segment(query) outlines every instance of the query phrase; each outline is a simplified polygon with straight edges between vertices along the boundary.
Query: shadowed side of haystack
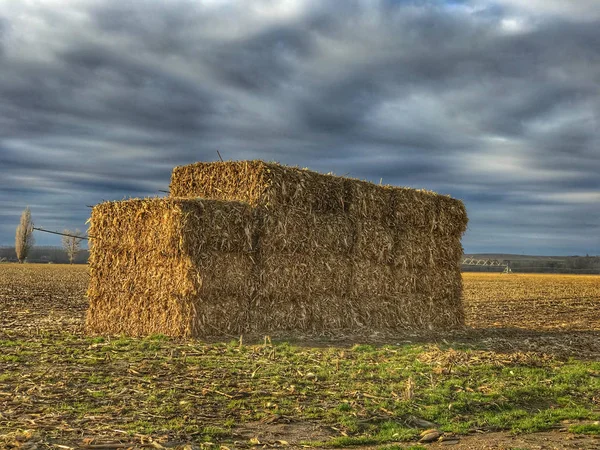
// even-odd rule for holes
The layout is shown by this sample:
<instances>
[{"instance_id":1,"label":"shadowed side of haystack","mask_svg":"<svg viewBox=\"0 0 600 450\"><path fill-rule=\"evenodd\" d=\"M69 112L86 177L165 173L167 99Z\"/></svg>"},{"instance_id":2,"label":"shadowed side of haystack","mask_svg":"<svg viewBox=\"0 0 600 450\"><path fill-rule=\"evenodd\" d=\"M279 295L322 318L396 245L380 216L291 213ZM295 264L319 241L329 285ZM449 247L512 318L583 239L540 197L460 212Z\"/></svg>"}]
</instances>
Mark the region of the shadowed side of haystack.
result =
<instances>
[{"instance_id":1,"label":"shadowed side of haystack","mask_svg":"<svg viewBox=\"0 0 600 450\"><path fill-rule=\"evenodd\" d=\"M88 293L90 304L86 321L89 332L140 336L159 333L183 337L220 334L246 329L248 305L255 288L253 284L253 263L250 251L253 221L252 211L249 206L238 202L202 201L179 199L137 199L126 201L101 203L92 209L89 234L93 237L90 247L90 282Z\"/></svg>"},{"instance_id":2,"label":"shadowed side of haystack","mask_svg":"<svg viewBox=\"0 0 600 450\"><path fill-rule=\"evenodd\" d=\"M372 329L453 329L465 324L461 296L460 258L462 254L460 239L466 228L467 218L463 202L433 192L388 186L378 186L371 183L258 161L198 163L173 169L170 196L246 202L255 207L256 226L255 253L257 288L250 313L252 326L258 331L289 330L319 331L362 327Z\"/></svg>"}]
</instances>

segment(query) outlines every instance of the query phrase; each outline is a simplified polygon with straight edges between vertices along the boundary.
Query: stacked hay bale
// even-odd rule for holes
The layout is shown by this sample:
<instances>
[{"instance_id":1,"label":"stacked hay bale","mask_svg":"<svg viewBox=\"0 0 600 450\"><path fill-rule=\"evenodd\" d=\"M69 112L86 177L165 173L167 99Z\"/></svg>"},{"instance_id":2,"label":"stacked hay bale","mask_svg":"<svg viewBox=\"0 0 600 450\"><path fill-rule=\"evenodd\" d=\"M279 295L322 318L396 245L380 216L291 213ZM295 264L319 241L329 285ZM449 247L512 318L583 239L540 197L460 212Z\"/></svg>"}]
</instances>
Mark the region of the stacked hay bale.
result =
<instances>
[{"instance_id":1,"label":"stacked hay bale","mask_svg":"<svg viewBox=\"0 0 600 450\"><path fill-rule=\"evenodd\" d=\"M222 334L243 329L249 320L248 314L255 287L253 279L254 263L252 259L253 211L246 203L207 200L201 201L181 199L134 200L102 203L93 208L89 233L93 238L90 242L90 284L88 290L90 305L87 316L87 325L90 332L139 336L159 333L176 336L192 336Z\"/></svg>"},{"instance_id":2,"label":"stacked hay bale","mask_svg":"<svg viewBox=\"0 0 600 450\"><path fill-rule=\"evenodd\" d=\"M348 310L352 269L351 251L354 239L353 223L344 210L344 179L258 161L251 162L202 163L176 168L173 172L170 195L174 197L192 197L244 201L255 208L255 254L257 287L250 314L252 318L250 325L256 330L319 330L344 327L347 323L347 317L352 311Z\"/></svg>"},{"instance_id":3,"label":"stacked hay bale","mask_svg":"<svg viewBox=\"0 0 600 450\"><path fill-rule=\"evenodd\" d=\"M461 301L460 238L466 227L467 218L462 202L430 192L385 186L257 161L200 163L173 169L170 198L105 202L93 208L89 233L91 237L88 330L97 333L144 335L156 333L185 337L242 333L246 332L355 330L361 326L373 330L412 328L445 330L463 325L464 319Z\"/></svg>"},{"instance_id":4,"label":"stacked hay bale","mask_svg":"<svg viewBox=\"0 0 600 450\"><path fill-rule=\"evenodd\" d=\"M254 208L254 253L256 290L251 301L249 326L262 331L278 329L295 330L318 330L366 327L371 329L424 328L447 329L461 326L465 321L460 297L462 289L459 264L462 253L460 238L466 227L467 217L462 202L432 192L386 186L258 161L198 163L173 169L170 196L245 202Z\"/></svg>"}]
</instances>

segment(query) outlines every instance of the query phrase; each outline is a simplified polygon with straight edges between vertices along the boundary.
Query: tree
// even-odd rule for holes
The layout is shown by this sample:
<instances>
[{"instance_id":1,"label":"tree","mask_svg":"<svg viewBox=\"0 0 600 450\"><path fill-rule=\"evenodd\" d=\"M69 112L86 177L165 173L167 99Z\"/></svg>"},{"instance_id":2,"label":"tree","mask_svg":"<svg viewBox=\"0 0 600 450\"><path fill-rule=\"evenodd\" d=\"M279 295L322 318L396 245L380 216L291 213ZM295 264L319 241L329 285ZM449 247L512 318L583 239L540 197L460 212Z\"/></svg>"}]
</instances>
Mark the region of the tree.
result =
<instances>
[{"instance_id":1,"label":"tree","mask_svg":"<svg viewBox=\"0 0 600 450\"><path fill-rule=\"evenodd\" d=\"M15 249L17 257L20 263L23 263L34 244L33 225L31 218L31 212L28 206L23 212L20 219L20 222L16 229L15 244Z\"/></svg>"},{"instance_id":2,"label":"tree","mask_svg":"<svg viewBox=\"0 0 600 450\"><path fill-rule=\"evenodd\" d=\"M68 230L64 230L62 233L66 235L62 237L62 245L66 252L71 265L75 259L77 255L81 250L81 243L83 239L83 235L80 230L76 229L75 231Z\"/></svg>"}]
</instances>

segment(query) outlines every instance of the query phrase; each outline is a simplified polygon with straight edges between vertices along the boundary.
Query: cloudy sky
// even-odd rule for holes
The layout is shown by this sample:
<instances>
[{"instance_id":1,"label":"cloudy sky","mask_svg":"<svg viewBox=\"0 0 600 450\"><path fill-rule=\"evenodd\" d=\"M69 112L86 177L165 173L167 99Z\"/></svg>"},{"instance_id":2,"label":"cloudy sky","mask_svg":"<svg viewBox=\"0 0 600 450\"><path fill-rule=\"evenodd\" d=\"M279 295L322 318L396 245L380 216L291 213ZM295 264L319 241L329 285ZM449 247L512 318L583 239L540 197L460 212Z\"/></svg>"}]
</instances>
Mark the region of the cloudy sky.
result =
<instances>
[{"instance_id":1,"label":"cloudy sky","mask_svg":"<svg viewBox=\"0 0 600 450\"><path fill-rule=\"evenodd\" d=\"M21 210L30 205L35 223L49 229L84 228L91 204L134 196L165 195L172 166L217 159L217 149L225 159L266 159L385 183L432 189L464 200L471 220L463 242L466 253L487 252L572 255L600 253L600 8L599 0L467 0L463 1L357 0L204 0L0 0L0 245L12 245ZM59 244L59 238L37 233L38 244Z\"/></svg>"}]
</instances>

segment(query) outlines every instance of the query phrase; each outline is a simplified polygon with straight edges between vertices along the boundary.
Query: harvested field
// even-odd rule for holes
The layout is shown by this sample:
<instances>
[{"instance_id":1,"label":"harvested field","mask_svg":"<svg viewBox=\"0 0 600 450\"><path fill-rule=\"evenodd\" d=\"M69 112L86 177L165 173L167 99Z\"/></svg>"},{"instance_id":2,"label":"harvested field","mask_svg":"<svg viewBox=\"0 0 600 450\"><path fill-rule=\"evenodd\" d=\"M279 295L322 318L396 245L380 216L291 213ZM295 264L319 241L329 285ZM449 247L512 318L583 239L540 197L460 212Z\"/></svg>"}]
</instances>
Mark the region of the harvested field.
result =
<instances>
[{"instance_id":1,"label":"harvested field","mask_svg":"<svg viewBox=\"0 0 600 450\"><path fill-rule=\"evenodd\" d=\"M595 433L600 433L600 322L596 308L600 303L600 277L479 274L464 274L468 330L440 335L384 334L319 338L297 335L285 342L254 335L222 341L174 340L158 334L144 339L117 337L88 337L83 333L86 305L87 266L0 264L0 448L40 449L95 448L236 448L323 446L373 446L397 443L400 448L416 444L422 427L436 427L448 438L459 438L454 448L544 448L599 448ZM438 443L429 448L448 448Z\"/></svg>"},{"instance_id":2,"label":"harvested field","mask_svg":"<svg viewBox=\"0 0 600 450\"><path fill-rule=\"evenodd\" d=\"M64 332L82 334L85 314L88 304L85 294L89 280L86 266L79 265L71 266L52 264L45 265L31 264L0 264L0 330L4 333L14 334L27 337L57 332Z\"/></svg>"},{"instance_id":3,"label":"harvested field","mask_svg":"<svg viewBox=\"0 0 600 450\"><path fill-rule=\"evenodd\" d=\"M511 274L507 275L492 273L464 273L464 299L467 311L467 322L470 327L482 329L489 328L519 328L529 330L600 330L600 276L584 275Z\"/></svg>"}]
</instances>

